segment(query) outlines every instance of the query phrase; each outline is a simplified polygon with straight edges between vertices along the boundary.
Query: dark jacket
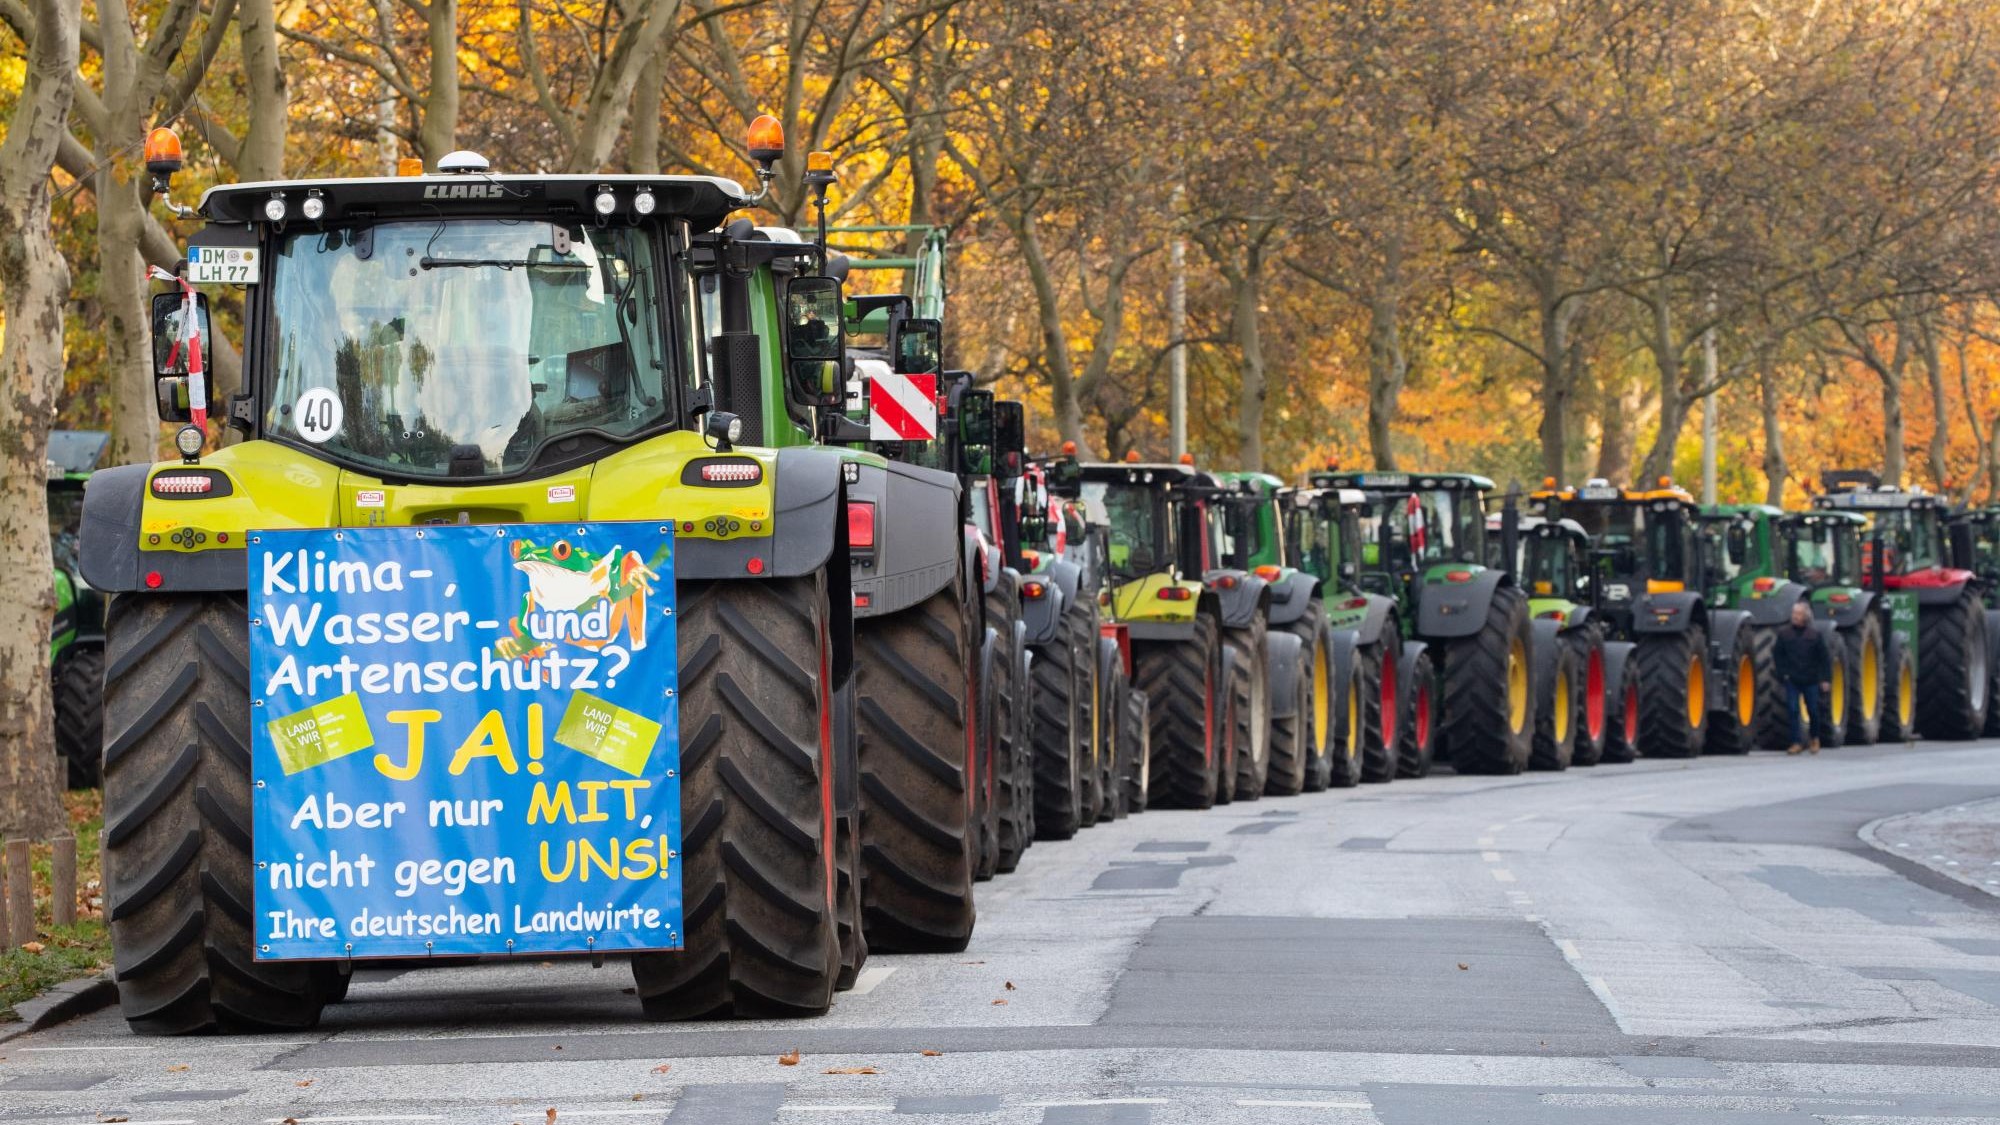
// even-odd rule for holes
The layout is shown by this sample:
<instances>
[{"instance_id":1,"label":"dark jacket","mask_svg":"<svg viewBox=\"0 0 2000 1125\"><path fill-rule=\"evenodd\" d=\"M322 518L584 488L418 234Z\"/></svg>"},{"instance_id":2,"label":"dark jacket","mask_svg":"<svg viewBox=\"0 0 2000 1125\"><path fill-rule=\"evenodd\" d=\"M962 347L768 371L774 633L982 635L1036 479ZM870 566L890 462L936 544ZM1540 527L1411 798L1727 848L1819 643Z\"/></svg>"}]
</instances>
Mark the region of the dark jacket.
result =
<instances>
[{"instance_id":1,"label":"dark jacket","mask_svg":"<svg viewBox=\"0 0 2000 1125\"><path fill-rule=\"evenodd\" d=\"M1810 623L1801 629L1788 622L1778 628L1775 635L1774 662L1776 673L1781 681L1799 685L1824 683L1831 679L1831 657L1826 641L1817 627Z\"/></svg>"}]
</instances>

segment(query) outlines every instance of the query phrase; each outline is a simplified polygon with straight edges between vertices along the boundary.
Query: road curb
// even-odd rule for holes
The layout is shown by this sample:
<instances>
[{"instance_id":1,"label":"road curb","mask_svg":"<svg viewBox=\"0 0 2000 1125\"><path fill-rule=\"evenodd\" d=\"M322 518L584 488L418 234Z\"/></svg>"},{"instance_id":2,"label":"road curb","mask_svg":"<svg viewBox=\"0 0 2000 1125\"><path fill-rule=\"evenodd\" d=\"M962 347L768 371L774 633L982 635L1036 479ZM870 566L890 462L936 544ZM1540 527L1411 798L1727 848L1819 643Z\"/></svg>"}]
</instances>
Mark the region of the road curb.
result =
<instances>
[{"instance_id":1,"label":"road curb","mask_svg":"<svg viewBox=\"0 0 2000 1125\"><path fill-rule=\"evenodd\" d=\"M1990 897L2000 898L2000 888L1985 885L1970 873L1985 869L1947 865L1919 852L1926 850L1903 847L1882 838L1886 827L1892 836L1896 824L1935 816L1940 813L1977 806L2000 803L2000 798L1981 801L1961 802L1929 810L1906 812L1879 818L1862 825L1856 834L1862 841L1882 853L1923 868Z\"/></svg>"},{"instance_id":2,"label":"road curb","mask_svg":"<svg viewBox=\"0 0 2000 1125\"><path fill-rule=\"evenodd\" d=\"M117 1001L117 987L110 973L106 972L94 977L79 978L56 985L33 998L13 1005L13 1009L21 1022L0 1028L0 1043L43 1030L110 1006Z\"/></svg>"}]
</instances>

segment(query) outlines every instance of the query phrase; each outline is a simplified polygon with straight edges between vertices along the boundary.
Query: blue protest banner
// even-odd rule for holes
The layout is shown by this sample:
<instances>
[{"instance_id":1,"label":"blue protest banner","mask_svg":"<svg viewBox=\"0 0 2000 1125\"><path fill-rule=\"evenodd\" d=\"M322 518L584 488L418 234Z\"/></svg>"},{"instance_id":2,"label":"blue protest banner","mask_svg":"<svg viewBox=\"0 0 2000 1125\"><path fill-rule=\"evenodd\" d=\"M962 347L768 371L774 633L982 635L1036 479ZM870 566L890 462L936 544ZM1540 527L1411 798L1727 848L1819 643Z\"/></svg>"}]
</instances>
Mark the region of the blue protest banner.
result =
<instances>
[{"instance_id":1,"label":"blue protest banner","mask_svg":"<svg viewBox=\"0 0 2000 1125\"><path fill-rule=\"evenodd\" d=\"M679 739L672 527L658 522L576 525L445 526L253 532L249 546L255 907L259 959L288 959L657 950L681 946Z\"/></svg>"}]
</instances>

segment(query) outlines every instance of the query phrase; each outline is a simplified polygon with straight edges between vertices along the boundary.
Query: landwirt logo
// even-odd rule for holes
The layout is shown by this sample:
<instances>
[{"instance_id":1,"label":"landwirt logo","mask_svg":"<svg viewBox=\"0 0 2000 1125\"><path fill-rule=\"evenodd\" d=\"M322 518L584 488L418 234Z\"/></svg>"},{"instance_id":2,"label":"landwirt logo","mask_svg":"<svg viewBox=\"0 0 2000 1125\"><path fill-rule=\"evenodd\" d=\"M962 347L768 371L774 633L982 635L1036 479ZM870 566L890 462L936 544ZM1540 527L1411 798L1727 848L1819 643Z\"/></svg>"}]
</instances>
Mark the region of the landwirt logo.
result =
<instances>
[{"instance_id":1,"label":"landwirt logo","mask_svg":"<svg viewBox=\"0 0 2000 1125\"><path fill-rule=\"evenodd\" d=\"M625 632L633 652L646 647L646 601L657 573L647 566L637 552L614 546L599 557L562 539L545 548L528 539L515 539L512 545L514 568L528 577L529 589L523 597L520 612L508 624L509 635L495 643L495 652L504 657L531 659L545 655L556 641L598 651Z\"/></svg>"},{"instance_id":2,"label":"landwirt logo","mask_svg":"<svg viewBox=\"0 0 2000 1125\"><path fill-rule=\"evenodd\" d=\"M504 190L500 184L474 183L460 183L458 184L428 184L424 187L423 198L427 200L436 199L497 199L503 196Z\"/></svg>"}]
</instances>

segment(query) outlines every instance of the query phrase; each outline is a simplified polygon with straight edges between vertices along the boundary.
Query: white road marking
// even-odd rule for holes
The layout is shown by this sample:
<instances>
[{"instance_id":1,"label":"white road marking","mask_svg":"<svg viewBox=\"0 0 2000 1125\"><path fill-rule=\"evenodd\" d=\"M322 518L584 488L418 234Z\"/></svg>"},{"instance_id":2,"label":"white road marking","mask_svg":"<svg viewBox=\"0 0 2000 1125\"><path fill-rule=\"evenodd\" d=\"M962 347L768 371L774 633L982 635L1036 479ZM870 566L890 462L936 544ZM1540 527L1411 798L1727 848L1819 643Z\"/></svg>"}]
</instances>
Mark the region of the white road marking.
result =
<instances>
[{"instance_id":1,"label":"white road marking","mask_svg":"<svg viewBox=\"0 0 2000 1125\"><path fill-rule=\"evenodd\" d=\"M444 1120L441 1115L346 1115L342 1116L318 1116L265 1119L267 1125L282 1125L289 1120L300 1125L310 1125L314 1123L395 1122L408 1121L429 1121Z\"/></svg>"},{"instance_id":2,"label":"white road marking","mask_svg":"<svg viewBox=\"0 0 2000 1125\"><path fill-rule=\"evenodd\" d=\"M1082 1099L1031 1101L1018 1104L1024 1107L1039 1108L1103 1105L1161 1105L1170 1104L1169 1099L1161 1098L1107 1098L1105 1099Z\"/></svg>"},{"instance_id":3,"label":"white road marking","mask_svg":"<svg viewBox=\"0 0 2000 1125\"><path fill-rule=\"evenodd\" d=\"M804 1112L864 1112L887 1113L895 1111L895 1106L891 1104L789 1105L779 1107L781 1111Z\"/></svg>"},{"instance_id":4,"label":"white road marking","mask_svg":"<svg viewBox=\"0 0 2000 1125\"><path fill-rule=\"evenodd\" d=\"M1477 841L1478 846L1485 848L1489 848L1494 846L1496 842L1494 836L1480 836Z\"/></svg>"},{"instance_id":5,"label":"white road marking","mask_svg":"<svg viewBox=\"0 0 2000 1125\"><path fill-rule=\"evenodd\" d=\"M1510 871L1503 869L1492 869L1491 874L1499 882L1507 883L1516 882L1516 877Z\"/></svg>"},{"instance_id":6,"label":"white road marking","mask_svg":"<svg viewBox=\"0 0 2000 1125\"><path fill-rule=\"evenodd\" d=\"M1498 823L1487 826L1488 833L1495 833L1503 831L1509 826L1504 823Z\"/></svg>"},{"instance_id":7,"label":"white road marking","mask_svg":"<svg viewBox=\"0 0 2000 1125\"><path fill-rule=\"evenodd\" d=\"M1624 1015L1614 1000L1606 983L1602 977L1594 976L1583 976L1584 981L1604 1006L1622 1031L1626 1031L1626 1023Z\"/></svg>"},{"instance_id":8,"label":"white road marking","mask_svg":"<svg viewBox=\"0 0 2000 1125\"><path fill-rule=\"evenodd\" d=\"M1580 960L1580 954L1573 942L1567 939L1560 939L1557 943L1565 958L1571 961Z\"/></svg>"},{"instance_id":9,"label":"white road marking","mask_svg":"<svg viewBox=\"0 0 2000 1125\"><path fill-rule=\"evenodd\" d=\"M561 1119L576 1117L657 1117L661 1116L663 1109L659 1103L643 1108L581 1109L559 1109L558 1114ZM299 1119L303 1122L310 1119Z\"/></svg>"},{"instance_id":10,"label":"white road marking","mask_svg":"<svg viewBox=\"0 0 2000 1125\"><path fill-rule=\"evenodd\" d=\"M1481 853L1482 858L1485 862L1494 863L1501 862L1502 858L1501 854L1496 851L1485 851Z\"/></svg>"},{"instance_id":11,"label":"white road marking","mask_svg":"<svg viewBox=\"0 0 2000 1125\"><path fill-rule=\"evenodd\" d=\"M897 970L894 966L869 966L861 970L857 975L854 985L846 992L850 996L866 995L871 992Z\"/></svg>"},{"instance_id":12,"label":"white road marking","mask_svg":"<svg viewBox=\"0 0 2000 1125\"><path fill-rule=\"evenodd\" d=\"M75 1052L124 1051L142 1051L159 1049L156 1045L150 1044L122 1045L105 1044L90 1046L47 1047L32 1047L18 1048L24 1052Z\"/></svg>"},{"instance_id":13,"label":"white road marking","mask_svg":"<svg viewBox=\"0 0 2000 1125\"><path fill-rule=\"evenodd\" d=\"M1307 1108L1326 1109L1354 1109L1365 1110L1373 1108L1371 1101L1316 1101L1294 1100L1266 1100L1244 1099L1233 1103L1240 1107Z\"/></svg>"}]
</instances>

